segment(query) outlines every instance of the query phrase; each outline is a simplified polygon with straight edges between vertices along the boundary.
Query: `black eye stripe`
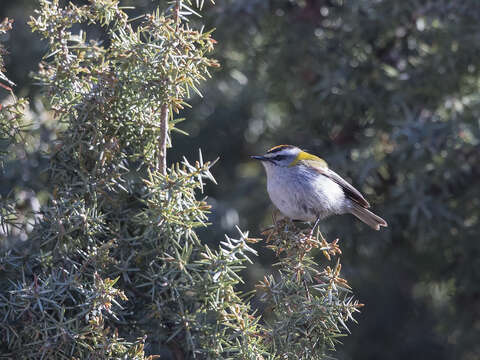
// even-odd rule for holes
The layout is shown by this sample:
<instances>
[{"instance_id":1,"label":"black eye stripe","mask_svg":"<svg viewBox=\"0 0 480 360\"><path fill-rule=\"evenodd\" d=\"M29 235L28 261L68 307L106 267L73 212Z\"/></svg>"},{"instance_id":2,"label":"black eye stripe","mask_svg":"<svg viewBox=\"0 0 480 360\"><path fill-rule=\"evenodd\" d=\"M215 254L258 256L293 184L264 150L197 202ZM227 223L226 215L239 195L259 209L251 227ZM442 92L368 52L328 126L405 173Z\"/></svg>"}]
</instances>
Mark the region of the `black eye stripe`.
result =
<instances>
[{"instance_id":1,"label":"black eye stripe","mask_svg":"<svg viewBox=\"0 0 480 360\"><path fill-rule=\"evenodd\" d=\"M282 160L286 158L286 155L277 155L273 157L272 156L271 160L278 161Z\"/></svg>"}]
</instances>

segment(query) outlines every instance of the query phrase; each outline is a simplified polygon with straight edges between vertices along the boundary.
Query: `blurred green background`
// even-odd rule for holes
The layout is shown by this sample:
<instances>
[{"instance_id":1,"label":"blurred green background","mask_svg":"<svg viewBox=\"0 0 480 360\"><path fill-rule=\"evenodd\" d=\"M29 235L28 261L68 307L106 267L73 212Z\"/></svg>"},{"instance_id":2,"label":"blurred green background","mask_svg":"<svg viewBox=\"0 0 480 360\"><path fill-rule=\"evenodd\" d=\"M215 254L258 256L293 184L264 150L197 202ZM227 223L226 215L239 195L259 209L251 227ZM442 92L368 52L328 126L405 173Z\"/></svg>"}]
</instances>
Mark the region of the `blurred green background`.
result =
<instances>
[{"instance_id":1,"label":"blurred green background","mask_svg":"<svg viewBox=\"0 0 480 360\"><path fill-rule=\"evenodd\" d=\"M204 97L191 99L192 109L182 114L188 119L181 126L190 136L174 135L169 161L179 160L184 154L192 160L202 148L204 158L220 160L213 170L219 185L208 185L206 192L213 207L211 227L203 231L203 238L215 245L226 233L235 235L235 224L257 236L271 221L272 208L266 191L265 174L259 164L250 161L249 155L260 154L273 145L285 143L297 145L326 159L332 168L362 190L376 212L388 221L389 228L377 233L350 216L338 216L322 222L321 229L329 241L340 238L344 277L348 279L358 299L366 305L336 355L339 359L454 359L469 360L480 359L480 6L477 0L450 1L314 0L222 0L215 6L206 6L203 20L207 29L216 28L214 36L218 43L215 56L222 66L202 90ZM44 193L46 176L42 172L48 159L47 149L58 128L45 107L40 90L32 81L31 72L35 71L47 48L26 24L37 3L31 0L1 0L0 18L15 18L14 28L5 40L10 54L6 57L7 76L17 84L16 94L30 98L32 108L29 117L33 131L28 145L13 154L2 175L0 190L2 194L13 194L27 207L37 209L49 196ZM268 270L273 257L260 243L260 259L245 272L247 290ZM136 7L131 13L134 17L166 1L123 1ZM97 29L91 29L91 37L103 37ZM0 99L8 94L0 88Z\"/></svg>"}]
</instances>

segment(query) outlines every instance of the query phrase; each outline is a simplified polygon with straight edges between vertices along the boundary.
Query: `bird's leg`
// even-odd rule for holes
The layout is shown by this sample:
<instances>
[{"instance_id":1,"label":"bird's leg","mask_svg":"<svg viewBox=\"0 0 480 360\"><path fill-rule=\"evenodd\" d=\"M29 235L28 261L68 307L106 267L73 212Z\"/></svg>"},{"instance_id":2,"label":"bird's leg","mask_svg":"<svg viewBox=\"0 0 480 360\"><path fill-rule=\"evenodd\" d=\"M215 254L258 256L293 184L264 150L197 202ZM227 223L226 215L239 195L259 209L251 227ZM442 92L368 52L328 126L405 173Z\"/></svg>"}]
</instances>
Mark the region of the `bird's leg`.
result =
<instances>
[{"instance_id":1,"label":"bird's leg","mask_svg":"<svg viewBox=\"0 0 480 360\"><path fill-rule=\"evenodd\" d=\"M305 221L299 220L291 219L293 220L290 220L292 224L292 227L295 229L297 229L297 223L301 223Z\"/></svg>"},{"instance_id":2,"label":"bird's leg","mask_svg":"<svg viewBox=\"0 0 480 360\"><path fill-rule=\"evenodd\" d=\"M318 225L320 220L320 216L319 218L318 216L310 232L309 237L310 238L312 237L315 229Z\"/></svg>"}]
</instances>

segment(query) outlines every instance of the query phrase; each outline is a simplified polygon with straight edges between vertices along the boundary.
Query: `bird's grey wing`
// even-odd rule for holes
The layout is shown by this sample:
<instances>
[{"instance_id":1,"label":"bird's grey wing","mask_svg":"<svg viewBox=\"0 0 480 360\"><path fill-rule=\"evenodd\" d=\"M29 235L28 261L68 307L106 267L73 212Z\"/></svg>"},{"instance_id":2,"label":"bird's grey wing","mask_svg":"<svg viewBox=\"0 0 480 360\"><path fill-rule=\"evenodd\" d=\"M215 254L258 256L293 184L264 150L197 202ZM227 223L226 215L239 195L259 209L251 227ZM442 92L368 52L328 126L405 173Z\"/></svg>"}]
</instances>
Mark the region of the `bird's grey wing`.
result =
<instances>
[{"instance_id":1,"label":"bird's grey wing","mask_svg":"<svg viewBox=\"0 0 480 360\"><path fill-rule=\"evenodd\" d=\"M371 206L368 202L357 189L356 189L335 172L327 168L325 169L319 169L319 172L325 176L326 176L338 184L342 189L348 198L365 208L369 208Z\"/></svg>"}]
</instances>

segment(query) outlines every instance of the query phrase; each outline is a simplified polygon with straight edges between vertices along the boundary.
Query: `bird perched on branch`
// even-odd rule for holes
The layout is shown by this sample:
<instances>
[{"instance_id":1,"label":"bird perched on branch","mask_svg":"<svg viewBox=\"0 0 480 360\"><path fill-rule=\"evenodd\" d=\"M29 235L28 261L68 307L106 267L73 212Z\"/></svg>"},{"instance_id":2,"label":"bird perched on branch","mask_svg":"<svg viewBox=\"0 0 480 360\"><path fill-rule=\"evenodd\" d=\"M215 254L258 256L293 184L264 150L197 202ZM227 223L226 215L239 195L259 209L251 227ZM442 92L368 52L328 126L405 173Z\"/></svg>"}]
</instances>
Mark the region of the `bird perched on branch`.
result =
<instances>
[{"instance_id":1,"label":"bird perched on branch","mask_svg":"<svg viewBox=\"0 0 480 360\"><path fill-rule=\"evenodd\" d=\"M377 231L381 227L387 227L386 221L369 210L370 205L360 192L329 168L326 162L322 159L306 152L297 147L290 145L279 145L269 150L264 156L252 156L252 158L261 161L266 170L267 178L267 189L271 200L281 213L292 220L309 221L315 221L314 229L320 220L330 215L350 213Z\"/></svg>"}]
</instances>

